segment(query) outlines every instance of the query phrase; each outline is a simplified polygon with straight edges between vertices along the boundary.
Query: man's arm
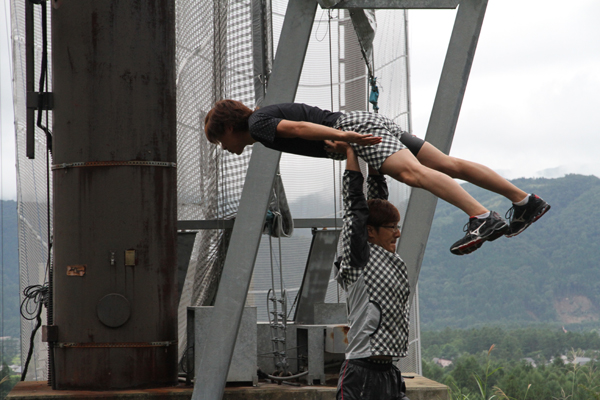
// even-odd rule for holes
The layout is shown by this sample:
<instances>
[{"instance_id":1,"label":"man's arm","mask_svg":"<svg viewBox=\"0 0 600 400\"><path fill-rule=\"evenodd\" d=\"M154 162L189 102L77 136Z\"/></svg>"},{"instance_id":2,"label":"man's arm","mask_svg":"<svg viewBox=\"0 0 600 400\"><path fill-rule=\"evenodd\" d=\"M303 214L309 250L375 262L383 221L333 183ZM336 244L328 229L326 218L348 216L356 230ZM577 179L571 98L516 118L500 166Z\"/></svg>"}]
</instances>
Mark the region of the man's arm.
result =
<instances>
[{"instance_id":1,"label":"man's arm","mask_svg":"<svg viewBox=\"0 0 600 400\"><path fill-rule=\"evenodd\" d=\"M363 177L359 167L358 158L352 149L347 143L326 141L330 151L345 152L347 156L346 169L343 179L344 217L344 223L341 234L342 246L342 261L340 267L340 275L347 286L353 284L360 276L369 259L370 249L368 245L368 237L366 224L368 217L368 206L363 191Z\"/></svg>"},{"instance_id":2,"label":"man's arm","mask_svg":"<svg viewBox=\"0 0 600 400\"><path fill-rule=\"evenodd\" d=\"M369 174L367 181L367 199L382 199L387 200L389 196L389 192L385 176L380 174L377 170L369 166L368 170ZM346 142L325 141L326 147L326 151L344 154L347 156L346 170L357 171L361 171L358 162L358 158Z\"/></svg>"},{"instance_id":3,"label":"man's arm","mask_svg":"<svg viewBox=\"0 0 600 400\"><path fill-rule=\"evenodd\" d=\"M345 144L341 146L345 148L346 156L346 170L349 171L354 171L361 172L359 164L357 154L353 151L352 147L344 143ZM326 142L326 143L329 147L330 142Z\"/></svg>"},{"instance_id":4,"label":"man's arm","mask_svg":"<svg viewBox=\"0 0 600 400\"><path fill-rule=\"evenodd\" d=\"M377 144L381 141L381 137L374 136L371 134L362 134L351 131L342 131L323 125L302 121L281 120L277 126L276 135L285 138L299 138L307 140L325 140L342 141L350 143L354 143L365 146Z\"/></svg>"}]
</instances>

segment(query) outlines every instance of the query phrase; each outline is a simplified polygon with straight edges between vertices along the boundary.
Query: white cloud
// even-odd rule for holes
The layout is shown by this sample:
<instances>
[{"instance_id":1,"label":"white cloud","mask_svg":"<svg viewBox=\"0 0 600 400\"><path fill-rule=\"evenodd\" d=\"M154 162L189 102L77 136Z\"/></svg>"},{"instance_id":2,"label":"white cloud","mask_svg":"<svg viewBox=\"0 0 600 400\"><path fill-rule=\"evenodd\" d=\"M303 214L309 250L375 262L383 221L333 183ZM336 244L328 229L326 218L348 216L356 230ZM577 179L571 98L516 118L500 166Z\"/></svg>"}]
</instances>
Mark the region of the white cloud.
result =
<instances>
[{"instance_id":1,"label":"white cloud","mask_svg":"<svg viewBox=\"0 0 600 400\"><path fill-rule=\"evenodd\" d=\"M486 164L510 178L542 176L553 177L563 172L600 175L600 163L597 156L600 137L600 52L600 26L597 22L600 4L597 0L579 0L568 4L557 0L493 0L489 2L452 149L452 154ZM411 57L413 123L414 133L423 136L426 129L456 12L452 10L411 10L409 14ZM14 198L14 136L11 118L12 102L6 95L11 93L7 61L9 57L7 32L8 2L3 2L4 7L0 7L0 55L2 100L2 185L4 196Z\"/></svg>"},{"instance_id":2,"label":"white cloud","mask_svg":"<svg viewBox=\"0 0 600 400\"><path fill-rule=\"evenodd\" d=\"M597 147L600 143L600 118L597 112L600 106L600 27L595 19L600 13L600 3L593 1L579 1L567 6L557 1L530 1L504 0L489 2L456 132L451 154L483 163L495 169L509 178L547 175L555 177L558 172L592 174L600 176L600 164L597 160ZM454 11L437 12L430 21L427 16L431 11L411 12L412 33L412 85L415 133L422 135L426 128L454 16ZM442 39L433 39L438 33L446 36Z\"/></svg>"},{"instance_id":3,"label":"white cloud","mask_svg":"<svg viewBox=\"0 0 600 400\"><path fill-rule=\"evenodd\" d=\"M9 30L7 23L9 22L9 2L3 2L0 6L0 130L1 134L0 145L0 196L3 199L16 199L15 147L14 132L11 76L10 71Z\"/></svg>"}]
</instances>

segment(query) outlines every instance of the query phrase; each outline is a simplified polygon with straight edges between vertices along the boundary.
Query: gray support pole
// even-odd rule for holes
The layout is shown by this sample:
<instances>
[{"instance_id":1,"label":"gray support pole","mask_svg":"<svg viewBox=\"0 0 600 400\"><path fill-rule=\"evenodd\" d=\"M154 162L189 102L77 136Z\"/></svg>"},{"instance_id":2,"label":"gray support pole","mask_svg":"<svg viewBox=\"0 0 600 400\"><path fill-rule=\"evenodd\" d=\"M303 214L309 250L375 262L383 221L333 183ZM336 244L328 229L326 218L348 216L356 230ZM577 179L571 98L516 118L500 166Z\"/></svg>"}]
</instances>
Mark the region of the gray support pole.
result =
<instances>
[{"instance_id":1,"label":"gray support pole","mask_svg":"<svg viewBox=\"0 0 600 400\"><path fill-rule=\"evenodd\" d=\"M318 0L318 1L322 8L334 8L332 9L343 8L349 9L353 8L374 9L455 9L460 0Z\"/></svg>"},{"instance_id":2,"label":"gray support pole","mask_svg":"<svg viewBox=\"0 0 600 400\"><path fill-rule=\"evenodd\" d=\"M278 169L280 153L270 150L259 144L255 144L249 165L237 215L214 307L206 337L200 350L196 352L195 370L196 378L192 400L220 400L223 396L227 376L253 270L274 178ZM267 94L264 105L293 101L295 96L309 40L317 5L316 0L296 0L289 1Z\"/></svg>"},{"instance_id":3,"label":"gray support pole","mask_svg":"<svg viewBox=\"0 0 600 400\"><path fill-rule=\"evenodd\" d=\"M353 24L353 20L350 19L351 10L343 10L343 17L339 24L344 27L344 52L345 58L339 60L340 64L340 68L344 68L346 82L342 83L345 87L344 106L339 108L344 112L348 112L360 110L367 110L368 106L367 77L365 62L362 57L360 45ZM364 79L355 79L362 76ZM364 10L356 10L363 12L364 19Z\"/></svg>"},{"instance_id":4,"label":"gray support pole","mask_svg":"<svg viewBox=\"0 0 600 400\"><path fill-rule=\"evenodd\" d=\"M34 4L30 1L25 1L26 19L25 27L26 33L26 96L35 91L35 86L34 75L35 69L34 32ZM35 159L35 110L27 104L26 117L26 156L30 159ZM42 4L42 7L46 7L46 4Z\"/></svg>"},{"instance_id":5,"label":"gray support pole","mask_svg":"<svg viewBox=\"0 0 600 400\"><path fill-rule=\"evenodd\" d=\"M444 153L449 153L458 119L484 16L488 0L462 0L459 6L436 95L425 139ZM411 301L415 290L438 198L425 190L413 188L411 194L403 226L403 232L398 249L408 267L408 273L411 290Z\"/></svg>"},{"instance_id":6,"label":"gray support pole","mask_svg":"<svg viewBox=\"0 0 600 400\"><path fill-rule=\"evenodd\" d=\"M123 1L53 1L52 28L53 82L55 105L53 113L54 151L53 182L54 204L54 322L53 333L56 389L87 389L102 390L177 385L177 301L176 224L177 220L176 177L175 10L175 0Z\"/></svg>"},{"instance_id":7,"label":"gray support pole","mask_svg":"<svg viewBox=\"0 0 600 400\"><path fill-rule=\"evenodd\" d=\"M273 58L272 15L270 0L252 0L252 20L253 62L255 97L255 102L257 106L261 106L265 97L268 80L272 70Z\"/></svg>"}]
</instances>

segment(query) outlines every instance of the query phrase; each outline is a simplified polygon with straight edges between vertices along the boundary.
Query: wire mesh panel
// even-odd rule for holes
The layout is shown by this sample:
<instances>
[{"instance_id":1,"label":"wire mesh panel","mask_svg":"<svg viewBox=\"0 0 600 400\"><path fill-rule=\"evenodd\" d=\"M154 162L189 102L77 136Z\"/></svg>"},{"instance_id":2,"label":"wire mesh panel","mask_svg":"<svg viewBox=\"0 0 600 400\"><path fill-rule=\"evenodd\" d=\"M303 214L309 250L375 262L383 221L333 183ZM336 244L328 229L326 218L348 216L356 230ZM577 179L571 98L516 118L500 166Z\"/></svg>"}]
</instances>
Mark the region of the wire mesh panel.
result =
<instances>
[{"instance_id":1,"label":"wire mesh panel","mask_svg":"<svg viewBox=\"0 0 600 400\"><path fill-rule=\"evenodd\" d=\"M252 20L250 0L215 1L178 0L176 4L177 10L177 69L178 137L178 220L231 219L236 214L251 153L251 148L246 149L241 156L233 155L210 143L204 138L204 118L216 101L228 98L239 100L251 108L255 107L254 92L251 24ZM203 230L198 233L182 293L179 314L180 356L185 349L186 307L190 305L210 305L214 297L222 269L228 238L224 230Z\"/></svg>"},{"instance_id":2,"label":"wire mesh panel","mask_svg":"<svg viewBox=\"0 0 600 400\"><path fill-rule=\"evenodd\" d=\"M241 157L224 153L203 138L203 119L215 101L224 98L239 100L252 108L254 104L253 65L250 0L210 1L191 1L179 0L177 28L178 94L178 121L179 219L222 219L235 217L251 149L247 149ZM335 111L349 111L368 108L367 72L347 11L330 12L318 9L295 101ZM297 218L341 217L341 178L345 164L323 159L311 159L283 153L280 164L281 173L293 216ZM267 293L273 286L277 293L284 286L287 294L288 312L293 312L294 299L299 289L310 246L310 230L296 230L292 238L271 239L264 235L259 250L247 303L258 308L258 320L267 321ZM408 95L406 39L404 29L405 15L403 11L377 11L378 31L374 46L375 74L381 87L380 112L392 118L406 130L410 131ZM184 342L185 304L205 305L211 303L220 276L227 240L221 230L199 232L188 272L180 309L180 342ZM288 1L272 0L273 48L276 49ZM390 186L390 199L404 215L410 190L405 186L394 181ZM326 298L328 302L344 301L344 296L331 276Z\"/></svg>"},{"instance_id":3,"label":"wire mesh panel","mask_svg":"<svg viewBox=\"0 0 600 400\"><path fill-rule=\"evenodd\" d=\"M49 240L49 226L51 226L51 208L47 198L51 198L48 185L49 171L48 165L53 161L47 159L46 134L42 129L36 127L34 145L35 159L28 159L26 155L26 58L25 1L11 0L11 35L12 39L14 80L13 85L15 129L17 180L17 201L19 221L19 260L21 293L27 286L42 285L47 282L47 275ZM27 380L47 380L47 345L41 342L41 335L37 333L34 343L34 350L26 376ZM45 2L34 8L34 73L37 91L37 83L41 73L42 51L42 7L47 7L47 24L50 25L50 4ZM30 338L36 324L35 320L21 318L21 360L23 367L30 348ZM44 113L42 121L43 126L52 126L51 113ZM50 41L50 30L48 30L48 58L51 54ZM51 76L51 65L48 64L48 75ZM45 323L45 313L42 312L43 323ZM51 92L51 81L48 88Z\"/></svg>"}]
</instances>

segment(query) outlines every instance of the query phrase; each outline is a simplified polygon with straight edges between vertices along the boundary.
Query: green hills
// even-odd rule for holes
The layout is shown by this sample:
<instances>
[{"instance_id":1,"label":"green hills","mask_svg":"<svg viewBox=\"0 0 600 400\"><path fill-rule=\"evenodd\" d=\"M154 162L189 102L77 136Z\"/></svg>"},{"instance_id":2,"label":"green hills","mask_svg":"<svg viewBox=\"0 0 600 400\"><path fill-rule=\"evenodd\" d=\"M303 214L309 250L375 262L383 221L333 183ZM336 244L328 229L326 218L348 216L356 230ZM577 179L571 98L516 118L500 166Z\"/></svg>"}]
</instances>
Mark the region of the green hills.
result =
<instances>
[{"instance_id":1,"label":"green hills","mask_svg":"<svg viewBox=\"0 0 600 400\"><path fill-rule=\"evenodd\" d=\"M600 327L600 214L600 179L594 176L569 175L556 179L519 179L511 181L526 191L538 194L553 206L547 214L518 236L511 238L501 238L491 243L486 243L477 251L469 255L455 256L449 252L450 245L464 234L460 229L467 221L463 212L441 200L438 203L419 279L421 330L436 330L448 327L461 329L493 325L516 327L534 324L549 324L563 326L570 330L588 330ZM511 207L510 202L502 197L466 183L463 187L485 206L502 214Z\"/></svg>"},{"instance_id":2,"label":"green hills","mask_svg":"<svg viewBox=\"0 0 600 400\"><path fill-rule=\"evenodd\" d=\"M6 336L19 337L20 333L19 318L19 284L18 261L18 240L17 209L16 202L2 200L0 206L1 213L0 232L0 269L3 273L0 277L3 295L3 311L4 311L2 329L0 336Z\"/></svg>"},{"instance_id":3,"label":"green hills","mask_svg":"<svg viewBox=\"0 0 600 400\"><path fill-rule=\"evenodd\" d=\"M552 205L552 209L541 219L515 238L501 238L492 243L486 243L476 252L463 256L452 255L449 251L450 245L464 234L461 229L467 221L463 212L440 200L437 207L419 279L421 329L425 331L442 329L448 327L459 329L496 325L506 328L515 328L539 324L546 325L564 326L569 330L590 330L600 328L600 206L600 179L594 176L569 175L556 179L520 179L512 181L524 190L538 194ZM4 277L4 336L19 337L18 255L16 202L3 200L2 230ZM503 214L512 206L507 199L465 183L464 188L485 206ZM291 203L292 210L298 206Z\"/></svg>"}]
</instances>

